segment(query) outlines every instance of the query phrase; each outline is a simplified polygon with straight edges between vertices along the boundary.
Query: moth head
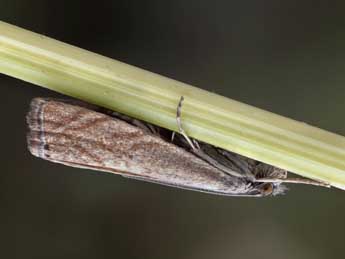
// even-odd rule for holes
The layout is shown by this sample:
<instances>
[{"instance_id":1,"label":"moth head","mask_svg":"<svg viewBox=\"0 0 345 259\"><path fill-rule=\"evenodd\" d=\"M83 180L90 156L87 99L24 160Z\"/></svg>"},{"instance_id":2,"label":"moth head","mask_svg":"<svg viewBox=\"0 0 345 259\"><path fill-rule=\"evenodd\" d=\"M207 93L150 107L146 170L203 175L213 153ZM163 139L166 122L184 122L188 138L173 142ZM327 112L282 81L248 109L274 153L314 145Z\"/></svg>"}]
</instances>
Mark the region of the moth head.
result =
<instances>
[{"instance_id":1,"label":"moth head","mask_svg":"<svg viewBox=\"0 0 345 259\"><path fill-rule=\"evenodd\" d=\"M287 171L270 165L263 163L257 164L253 172L256 179L264 178L281 179L286 179L287 177Z\"/></svg>"},{"instance_id":2,"label":"moth head","mask_svg":"<svg viewBox=\"0 0 345 259\"><path fill-rule=\"evenodd\" d=\"M257 197L268 196L273 196L283 194L287 191L287 187L279 181L275 182L260 182L260 179L273 179L278 180L287 178L287 171L273 166L261 163L255 167L254 172L255 177L258 181L250 183L250 189L249 194L253 196L259 196Z\"/></svg>"},{"instance_id":3,"label":"moth head","mask_svg":"<svg viewBox=\"0 0 345 259\"><path fill-rule=\"evenodd\" d=\"M284 184L280 183L272 183L264 182L262 183L258 182L254 182L256 183L252 183L251 190L249 191L249 195L254 196L262 197L267 196L274 196L283 194L287 191L287 187Z\"/></svg>"}]
</instances>

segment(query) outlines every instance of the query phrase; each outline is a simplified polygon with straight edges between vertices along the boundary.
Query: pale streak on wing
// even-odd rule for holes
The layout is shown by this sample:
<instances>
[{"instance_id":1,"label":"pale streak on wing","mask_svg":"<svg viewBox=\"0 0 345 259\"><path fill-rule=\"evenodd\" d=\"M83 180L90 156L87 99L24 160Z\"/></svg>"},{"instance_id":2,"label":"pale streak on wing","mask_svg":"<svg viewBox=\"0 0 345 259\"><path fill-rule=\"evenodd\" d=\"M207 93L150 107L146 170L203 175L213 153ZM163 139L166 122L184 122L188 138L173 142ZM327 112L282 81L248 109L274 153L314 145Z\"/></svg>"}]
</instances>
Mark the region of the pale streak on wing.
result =
<instances>
[{"instance_id":1,"label":"pale streak on wing","mask_svg":"<svg viewBox=\"0 0 345 259\"><path fill-rule=\"evenodd\" d=\"M29 150L34 155L55 162L76 167L87 168L141 178L189 189L196 189L227 194L246 192L246 184L243 179L230 176L212 166L183 149L163 140L119 119L81 107L58 101L35 98L31 104L31 109L27 117L29 126L28 141Z\"/></svg>"}]
</instances>

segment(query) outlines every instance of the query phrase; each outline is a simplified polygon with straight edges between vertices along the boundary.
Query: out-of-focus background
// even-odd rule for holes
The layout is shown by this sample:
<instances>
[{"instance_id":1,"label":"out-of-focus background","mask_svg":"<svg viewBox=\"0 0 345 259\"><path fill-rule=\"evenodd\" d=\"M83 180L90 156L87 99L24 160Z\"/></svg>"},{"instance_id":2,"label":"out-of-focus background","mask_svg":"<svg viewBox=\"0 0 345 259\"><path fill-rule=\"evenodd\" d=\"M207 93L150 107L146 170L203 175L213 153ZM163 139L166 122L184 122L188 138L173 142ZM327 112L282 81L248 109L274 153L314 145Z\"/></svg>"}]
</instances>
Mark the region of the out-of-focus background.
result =
<instances>
[{"instance_id":1,"label":"out-of-focus background","mask_svg":"<svg viewBox=\"0 0 345 259\"><path fill-rule=\"evenodd\" d=\"M66 167L35 158L27 152L25 116L30 100L37 96L60 96L52 91L0 74L1 93L0 112L1 123L0 228L0 258L186 258L190 259L215 258L304 258L342 258L344 254L345 232L345 192L307 186L292 186L286 196L259 199L222 197L171 188L127 179L110 174ZM155 0L85 1L1 0L0 5L0 19L4 21L92 51L229 97L345 136L344 110L345 90L345 36L344 1L245 1Z\"/></svg>"}]
</instances>

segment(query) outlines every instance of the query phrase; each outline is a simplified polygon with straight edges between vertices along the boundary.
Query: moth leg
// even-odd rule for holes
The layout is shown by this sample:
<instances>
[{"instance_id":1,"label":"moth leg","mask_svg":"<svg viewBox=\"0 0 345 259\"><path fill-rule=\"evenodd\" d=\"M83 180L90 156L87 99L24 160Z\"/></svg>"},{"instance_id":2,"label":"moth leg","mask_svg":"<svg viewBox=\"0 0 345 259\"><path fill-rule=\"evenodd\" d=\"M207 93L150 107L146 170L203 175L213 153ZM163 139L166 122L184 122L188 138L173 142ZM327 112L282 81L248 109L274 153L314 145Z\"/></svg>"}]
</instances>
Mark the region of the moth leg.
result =
<instances>
[{"instance_id":1,"label":"moth leg","mask_svg":"<svg viewBox=\"0 0 345 259\"><path fill-rule=\"evenodd\" d=\"M304 184L318 186L320 186L329 188L332 186L328 183L324 182L315 180L300 178L284 178L286 179L278 178L259 178L261 179L257 179L256 182L260 182L277 183L287 183Z\"/></svg>"},{"instance_id":2,"label":"moth leg","mask_svg":"<svg viewBox=\"0 0 345 259\"><path fill-rule=\"evenodd\" d=\"M193 140L189 138L182 127L181 119L181 115L182 105L184 98L182 95L181 97L177 107L176 120L179 132L186 140L192 149L195 150L200 149L199 145L196 140ZM175 134L173 131L172 140L173 140Z\"/></svg>"},{"instance_id":3,"label":"moth leg","mask_svg":"<svg viewBox=\"0 0 345 259\"><path fill-rule=\"evenodd\" d=\"M198 157L209 163L211 165L228 174L237 177L241 177L239 178L245 177L252 181L256 180L253 174L243 174L242 172L238 172L232 169L225 166L215 159L206 153L205 153L203 149L196 140L189 138L185 132L182 127L181 121L181 117L182 103L185 97L181 96L177 109L176 119L179 132L184 138L188 143L191 148L190 152L194 154Z\"/></svg>"}]
</instances>

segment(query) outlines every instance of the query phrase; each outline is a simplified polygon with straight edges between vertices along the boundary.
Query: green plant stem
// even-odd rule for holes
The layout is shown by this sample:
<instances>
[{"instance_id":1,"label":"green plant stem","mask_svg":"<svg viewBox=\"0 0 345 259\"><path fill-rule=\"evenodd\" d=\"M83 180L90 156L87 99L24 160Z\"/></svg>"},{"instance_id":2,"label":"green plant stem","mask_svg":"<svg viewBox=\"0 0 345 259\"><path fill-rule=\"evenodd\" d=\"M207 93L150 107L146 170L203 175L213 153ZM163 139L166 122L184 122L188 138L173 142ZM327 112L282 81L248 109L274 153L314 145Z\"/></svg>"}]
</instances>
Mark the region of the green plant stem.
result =
<instances>
[{"instance_id":1,"label":"green plant stem","mask_svg":"<svg viewBox=\"0 0 345 259\"><path fill-rule=\"evenodd\" d=\"M273 165L307 177L327 182L339 188L345 189L345 138L341 136L238 102L200 89L111 59L2 22L0 22L0 72L64 94L120 112L172 130L177 130L175 118L177 104L181 95L185 97L182 115L182 122L187 134L194 138L214 145Z\"/></svg>"}]
</instances>

